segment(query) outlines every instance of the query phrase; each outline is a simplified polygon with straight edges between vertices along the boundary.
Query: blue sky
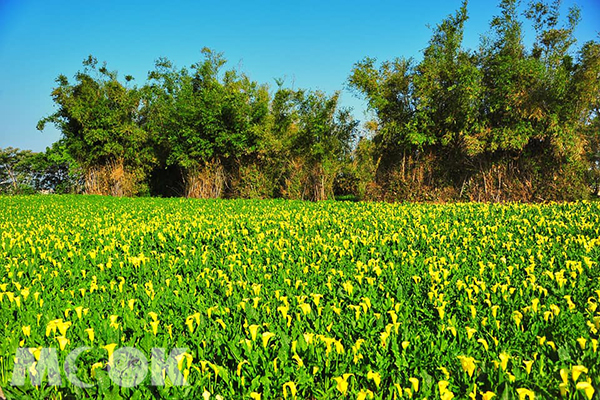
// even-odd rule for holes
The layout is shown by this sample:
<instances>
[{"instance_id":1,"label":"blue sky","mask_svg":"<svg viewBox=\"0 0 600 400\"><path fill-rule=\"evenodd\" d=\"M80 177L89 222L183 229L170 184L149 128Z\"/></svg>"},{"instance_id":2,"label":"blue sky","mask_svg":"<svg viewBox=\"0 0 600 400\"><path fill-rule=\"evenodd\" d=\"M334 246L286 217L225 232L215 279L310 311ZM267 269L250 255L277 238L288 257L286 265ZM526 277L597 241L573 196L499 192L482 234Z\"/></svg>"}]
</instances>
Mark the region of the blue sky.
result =
<instances>
[{"instance_id":1,"label":"blue sky","mask_svg":"<svg viewBox=\"0 0 600 400\"><path fill-rule=\"evenodd\" d=\"M342 89L342 103L353 108L356 119L365 120L364 103L343 88L353 64L368 55L383 61L398 56L419 58L431 35L431 28L460 6L460 0L412 1L282 1L119 1L105 0L101 2L79 1L0 0L0 148L9 146L41 151L59 138L61 134L51 126L40 132L35 129L37 120L55 110L50 95L56 76L62 73L71 78L81 67L81 61L91 53L121 75L132 74L138 85L142 85L158 57L166 56L178 66L188 66L200 59L200 49L207 46L224 53L229 62L228 67L239 67L253 79L274 85L274 78L284 77L288 85L298 88L320 89L329 93ZM489 20L497 13L496 1L471 0L469 4L470 19L466 27L465 47L474 49L479 45L479 34L487 32ZM576 2L582 8L582 20L576 33L581 43L597 37L600 27L600 2L596 0L580 0ZM565 0L562 8L566 10L575 1ZM525 40L529 42L533 39L529 33Z\"/></svg>"}]
</instances>

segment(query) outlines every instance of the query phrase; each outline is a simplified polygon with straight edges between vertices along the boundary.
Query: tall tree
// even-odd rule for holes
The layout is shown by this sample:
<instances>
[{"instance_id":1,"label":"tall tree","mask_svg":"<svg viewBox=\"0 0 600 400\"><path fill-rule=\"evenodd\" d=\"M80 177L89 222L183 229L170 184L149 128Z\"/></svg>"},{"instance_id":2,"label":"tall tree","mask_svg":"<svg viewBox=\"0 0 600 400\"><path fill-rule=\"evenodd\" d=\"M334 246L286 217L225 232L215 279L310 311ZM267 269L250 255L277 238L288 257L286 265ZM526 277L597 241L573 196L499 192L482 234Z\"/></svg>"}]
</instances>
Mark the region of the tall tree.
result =
<instances>
[{"instance_id":1,"label":"tall tree","mask_svg":"<svg viewBox=\"0 0 600 400\"><path fill-rule=\"evenodd\" d=\"M184 180L184 192L187 197L219 197L228 179L228 173L235 161L254 151L258 135L268 116L268 95L267 88L232 70L221 75L221 70L226 61L221 54L206 48L202 50L204 60L192 65L191 70L185 68L178 70L167 59L160 59L149 75L150 83L146 89L148 104L146 113L149 130L153 131L161 147L166 166L176 166L181 169Z\"/></svg>"},{"instance_id":2,"label":"tall tree","mask_svg":"<svg viewBox=\"0 0 600 400\"><path fill-rule=\"evenodd\" d=\"M579 18L579 10L572 7L562 27L558 0L550 4L538 1L530 3L525 14L533 23L536 33L536 41L529 52L523 43L518 0L500 0L500 15L491 20L491 34L484 39L477 53L462 49L464 26L467 19L467 2L437 26L420 62L413 66L399 58L376 69L373 58L356 63L348 83L367 99L370 108L375 111L376 120L370 125L375 129L376 156L392 162L374 163L388 173L377 175L390 192L395 180L407 180L405 169L411 169L411 178L400 193L413 192L433 187L445 187L462 198L466 186L466 198L498 200L502 198L524 199L575 198L583 195L585 170L590 168L585 160L586 146L590 158L594 154L590 146L594 139L589 128L594 115L594 100L598 95L598 42L590 42L584 45L576 58L572 48L575 41L573 34ZM405 163L406 153L410 162Z\"/></svg>"},{"instance_id":3,"label":"tall tree","mask_svg":"<svg viewBox=\"0 0 600 400\"><path fill-rule=\"evenodd\" d=\"M313 200L323 200L333 197L333 185L336 175L340 172L342 164L350 153L350 145L355 137L357 122L351 117L350 110L339 107L339 92L329 97L321 92L307 92L301 91L296 94L297 104L297 128L292 137L292 155L301 160L306 174L307 182L304 192L308 191L307 197Z\"/></svg>"},{"instance_id":4,"label":"tall tree","mask_svg":"<svg viewBox=\"0 0 600 400\"><path fill-rule=\"evenodd\" d=\"M83 62L84 69L76 74L75 83L71 84L65 75L60 75L56 81L58 85L52 92L52 97L59 110L38 122L38 129L43 130L47 123L54 123L61 132L64 142L69 153L83 169L86 182L86 190L90 193L121 195L130 195L139 192L146 173L154 161L154 153L148 133L139 126L139 113L141 105L140 91L134 87L127 87L133 77L125 76L125 84L119 81L116 73L107 69L106 64L99 67L96 59L91 56Z\"/></svg>"}]
</instances>

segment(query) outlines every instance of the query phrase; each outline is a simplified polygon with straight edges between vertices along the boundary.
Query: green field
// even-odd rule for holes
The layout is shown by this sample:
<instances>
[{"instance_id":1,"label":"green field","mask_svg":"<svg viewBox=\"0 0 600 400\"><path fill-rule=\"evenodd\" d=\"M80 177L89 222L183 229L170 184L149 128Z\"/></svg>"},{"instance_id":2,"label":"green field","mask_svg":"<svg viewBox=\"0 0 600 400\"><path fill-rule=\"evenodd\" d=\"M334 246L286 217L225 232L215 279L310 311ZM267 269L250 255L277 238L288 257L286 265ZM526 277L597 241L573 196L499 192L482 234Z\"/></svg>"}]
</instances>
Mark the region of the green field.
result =
<instances>
[{"instance_id":1,"label":"green field","mask_svg":"<svg viewBox=\"0 0 600 400\"><path fill-rule=\"evenodd\" d=\"M455 204L451 205L227 200L135 199L86 196L0 197L0 386L6 398L92 398L327 399L460 398L537 399L590 399L600 391L600 358L597 345L600 326L600 206L596 203L532 205ZM109 354L124 346L138 349L150 360L152 347L188 349L178 357L176 367L188 385L179 387L163 370L164 385L152 385L150 371L140 384L127 388L114 382L115 362ZM29 347L38 361L41 348L55 348L61 368L61 386L50 386L49 375L35 388L27 378L23 386L11 386L17 348ZM62 367L68 353L81 346L90 347L77 358L77 377L91 386L83 389L71 383ZM29 369L32 375L39 371L40 361Z\"/></svg>"}]
</instances>

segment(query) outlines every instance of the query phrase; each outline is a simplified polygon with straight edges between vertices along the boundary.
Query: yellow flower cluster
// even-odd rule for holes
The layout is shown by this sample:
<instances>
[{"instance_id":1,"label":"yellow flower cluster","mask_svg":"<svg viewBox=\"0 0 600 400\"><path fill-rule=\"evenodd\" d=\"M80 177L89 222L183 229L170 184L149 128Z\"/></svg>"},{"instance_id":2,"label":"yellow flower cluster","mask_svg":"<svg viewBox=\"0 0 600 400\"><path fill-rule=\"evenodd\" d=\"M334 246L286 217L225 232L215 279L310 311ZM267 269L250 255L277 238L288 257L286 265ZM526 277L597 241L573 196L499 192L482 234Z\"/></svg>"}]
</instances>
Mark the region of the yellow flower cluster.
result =
<instances>
[{"instance_id":1,"label":"yellow flower cluster","mask_svg":"<svg viewBox=\"0 0 600 400\"><path fill-rule=\"evenodd\" d=\"M90 347L79 366L79 378L94 385L87 395L101 398L115 388L105 377L118 347L134 347L151 356L150 348L186 348L178 357L176 367L190 385L176 389L166 367L159 371L166 383L162 397L177 392L179 397L213 399L397 398L484 399L593 398L600 385L598 341L600 328L600 206L596 203L528 205L455 204L451 205L262 201L197 201L181 199L124 199L93 197L0 197L0 334L7 339L0 347L0 387L8 392L17 347L28 347L39 359L40 348L56 347L61 365L71 350L84 346ZM143 384L128 390L139 392L140 399L157 395L148 375ZM67 395L79 392L68 384L56 389ZM34 398L39 389L23 387Z\"/></svg>"}]
</instances>

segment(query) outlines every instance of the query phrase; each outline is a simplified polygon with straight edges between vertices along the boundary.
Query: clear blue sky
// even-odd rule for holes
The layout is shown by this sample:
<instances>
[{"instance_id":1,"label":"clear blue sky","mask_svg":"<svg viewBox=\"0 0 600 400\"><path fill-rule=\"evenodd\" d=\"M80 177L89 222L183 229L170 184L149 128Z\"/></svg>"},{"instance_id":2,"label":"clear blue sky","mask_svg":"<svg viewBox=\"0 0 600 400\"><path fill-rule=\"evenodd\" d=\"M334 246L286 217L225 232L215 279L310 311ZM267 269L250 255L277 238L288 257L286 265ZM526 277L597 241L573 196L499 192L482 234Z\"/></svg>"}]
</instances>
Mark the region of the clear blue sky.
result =
<instances>
[{"instance_id":1,"label":"clear blue sky","mask_svg":"<svg viewBox=\"0 0 600 400\"><path fill-rule=\"evenodd\" d=\"M383 60L399 56L420 58L431 34L428 24L432 27L460 6L460 0L410 1L277 1L140 1L108 0L100 1L0 0L0 147L10 146L41 151L59 138L59 132L48 126L43 133L36 130L36 121L54 110L50 95L56 76L62 73L71 79L87 55L92 54L122 75L132 74L138 85L142 85L158 57L169 57L178 67L187 66L200 59L200 49L207 46L224 53L231 67L239 67L253 79L274 85L274 78L283 77L297 88L319 89L330 93L342 89L353 64L367 55ZM471 0L469 6L470 19L466 27L465 47L475 49L479 43L479 34L487 32L489 20L497 13L496 0ZM578 0L577 4L582 8L582 21L576 34L581 42L596 38L600 29L600 0ZM356 118L364 120L364 104L345 89L342 93L342 104L353 107ZM574 0L564 0L564 10L573 4ZM532 38L530 33L526 39L530 43Z\"/></svg>"}]
</instances>

